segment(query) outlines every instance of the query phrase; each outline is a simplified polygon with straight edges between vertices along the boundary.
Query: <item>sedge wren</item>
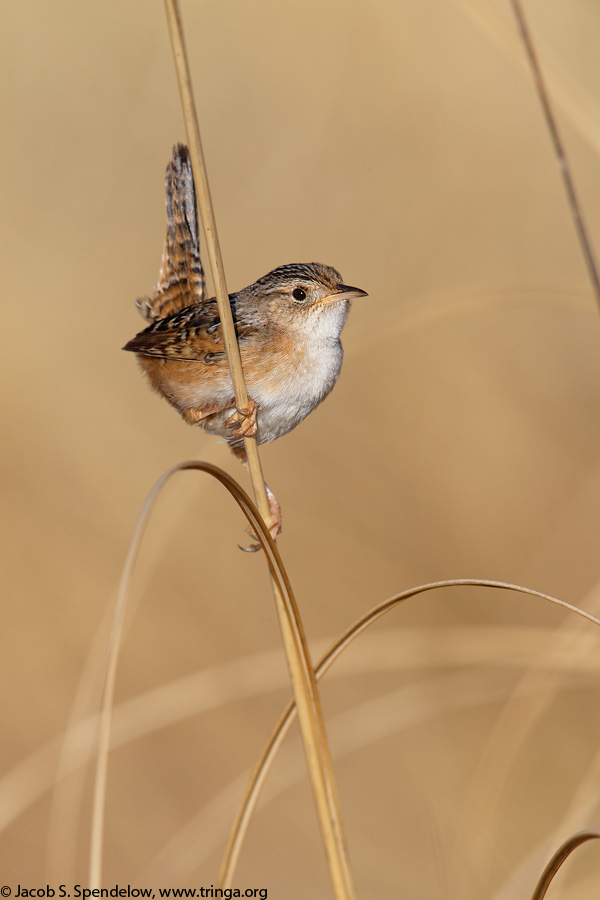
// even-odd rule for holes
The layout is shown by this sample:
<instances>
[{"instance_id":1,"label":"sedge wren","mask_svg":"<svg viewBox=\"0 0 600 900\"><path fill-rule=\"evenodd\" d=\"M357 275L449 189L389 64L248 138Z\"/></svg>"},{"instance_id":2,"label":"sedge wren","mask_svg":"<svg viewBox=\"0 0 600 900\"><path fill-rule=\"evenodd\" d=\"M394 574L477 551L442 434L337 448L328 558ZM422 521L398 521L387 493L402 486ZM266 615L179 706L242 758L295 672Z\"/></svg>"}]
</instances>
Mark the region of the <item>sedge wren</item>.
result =
<instances>
[{"instance_id":1,"label":"sedge wren","mask_svg":"<svg viewBox=\"0 0 600 900\"><path fill-rule=\"evenodd\" d=\"M237 457L245 462L244 435L255 435L259 443L274 441L298 425L332 390L340 371L343 353L340 337L353 298L366 296L366 291L343 284L341 275L334 268L317 263L282 265L229 297L235 324L249 400L248 409L237 411L216 300L205 298L205 279L200 257L195 191L188 148L178 143L166 171L167 230L158 283L152 296L136 301L141 313L150 324L122 348L134 352L152 387L176 408L188 424L198 424L207 432L223 437ZM281 528L280 508L273 494L269 492L273 537Z\"/></svg>"}]
</instances>

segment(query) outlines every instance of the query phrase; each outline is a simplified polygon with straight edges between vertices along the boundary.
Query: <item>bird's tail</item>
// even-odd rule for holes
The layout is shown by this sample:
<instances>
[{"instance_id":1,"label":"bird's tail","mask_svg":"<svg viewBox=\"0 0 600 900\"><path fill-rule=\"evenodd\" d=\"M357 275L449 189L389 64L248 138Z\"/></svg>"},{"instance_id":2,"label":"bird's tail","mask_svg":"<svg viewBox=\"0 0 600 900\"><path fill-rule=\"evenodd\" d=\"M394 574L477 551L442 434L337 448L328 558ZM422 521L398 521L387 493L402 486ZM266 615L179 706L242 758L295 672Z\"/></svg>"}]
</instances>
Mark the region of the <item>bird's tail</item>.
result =
<instances>
[{"instance_id":1,"label":"bird's tail","mask_svg":"<svg viewBox=\"0 0 600 900\"><path fill-rule=\"evenodd\" d=\"M200 256L195 187L188 148L182 144L176 144L173 149L173 157L167 166L165 175L167 227L159 280L153 296L140 299L137 304L144 318L150 322L169 316L188 306L201 304L205 298L205 278Z\"/></svg>"}]
</instances>

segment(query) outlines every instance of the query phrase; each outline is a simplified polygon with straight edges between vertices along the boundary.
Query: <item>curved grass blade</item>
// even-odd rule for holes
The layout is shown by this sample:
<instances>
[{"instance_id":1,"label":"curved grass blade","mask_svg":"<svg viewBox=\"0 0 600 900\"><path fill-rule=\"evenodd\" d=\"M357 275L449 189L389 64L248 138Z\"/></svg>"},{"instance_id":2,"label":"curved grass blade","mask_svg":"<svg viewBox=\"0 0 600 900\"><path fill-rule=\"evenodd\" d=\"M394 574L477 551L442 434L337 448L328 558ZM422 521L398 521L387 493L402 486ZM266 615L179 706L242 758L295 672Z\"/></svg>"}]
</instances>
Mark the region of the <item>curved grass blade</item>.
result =
<instances>
[{"instance_id":1,"label":"curved grass blade","mask_svg":"<svg viewBox=\"0 0 600 900\"><path fill-rule=\"evenodd\" d=\"M570 854L580 846L590 840L600 838L600 832L596 831L582 831L573 835L560 846L547 865L536 887L532 896L532 900L543 900L554 877Z\"/></svg>"},{"instance_id":2,"label":"curved grass blade","mask_svg":"<svg viewBox=\"0 0 600 900\"><path fill-rule=\"evenodd\" d=\"M403 592L381 603L358 620L338 639L321 659L315 671L316 679L320 680L350 644L365 630L404 601L421 593L436 589L457 586L474 586L508 590L540 598L581 616L600 627L600 619L588 612L559 599L535 590L514 584L478 579L458 579L425 584ZM282 714L252 773L229 839L222 864L219 883L222 888L230 887L245 835L270 766L280 745L295 717L295 706L292 700Z\"/></svg>"},{"instance_id":3,"label":"curved grass blade","mask_svg":"<svg viewBox=\"0 0 600 900\"><path fill-rule=\"evenodd\" d=\"M277 548L259 512L241 486L228 474L212 464L196 461L186 461L178 464L166 472L153 487L142 510L129 551L118 594L108 653L107 670L98 731L98 750L94 789L90 859L90 885L95 888L100 884L109 752L117 668L132 571L148 519L158 495L168 480L178 471L197 470L210 475L224 485L243 511L262 547L276 588L276 596L281 598L279 611L287 657L291 672L295 696L300 700L300 714L304 716L304 726L312 729L314 742L318 743L315 756L307 758L317 802L330 818L331 841L327 845L327 850L335 855L332 877L336 896L340 898L353 897L353 890L347 863L340 822L336 816L337 798L318 698L312 687L315 681L292 588Z\"/></svg>"},{"instance_id":4,"label":"curved grass blade","mask_svg":"<svg viewBox=\"0 0 600 900\"><path fill-rule=\"evenodd\" d=\"M187 469L195 469L209 473L225 485L243 510L264 551L272 574L284 596L289 596L291 588L277 549L259 513L241 487L226 473L213 465L196 461L188 461L176 465L162 475L152 488L140 513L129 548L118 591L108 651L106 676L98 729L98 751L94 787L90 857L90 885L98 888L100 884L108 762L117 667L132 575L149 518L161 490L175 473Z\"/></svg>"}]
</instances>

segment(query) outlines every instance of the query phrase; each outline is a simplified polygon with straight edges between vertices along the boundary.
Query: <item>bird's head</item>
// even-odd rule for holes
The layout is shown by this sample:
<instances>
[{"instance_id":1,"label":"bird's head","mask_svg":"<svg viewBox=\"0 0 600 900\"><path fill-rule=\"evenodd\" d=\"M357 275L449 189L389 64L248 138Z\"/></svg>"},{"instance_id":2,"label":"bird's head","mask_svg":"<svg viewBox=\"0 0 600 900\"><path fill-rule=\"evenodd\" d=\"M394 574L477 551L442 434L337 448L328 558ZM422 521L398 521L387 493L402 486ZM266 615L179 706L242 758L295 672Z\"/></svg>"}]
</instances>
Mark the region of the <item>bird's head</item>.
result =
<instances>
[{"instance_id":1,"label":"bird's head","mask_svg":"<svg viewBox=\"0 0 600 900\"><path fill-rule=\"evenodd\" d=\"M235 305L246 319L256 319L296 331L312 331L316 329L334 333L337 339L343 327L348 313L351 300L368 295L364 290L344 284L340 273L332 267L317 263L284 265L278 267L235 295Z\"/></svg>"}]
</instances>

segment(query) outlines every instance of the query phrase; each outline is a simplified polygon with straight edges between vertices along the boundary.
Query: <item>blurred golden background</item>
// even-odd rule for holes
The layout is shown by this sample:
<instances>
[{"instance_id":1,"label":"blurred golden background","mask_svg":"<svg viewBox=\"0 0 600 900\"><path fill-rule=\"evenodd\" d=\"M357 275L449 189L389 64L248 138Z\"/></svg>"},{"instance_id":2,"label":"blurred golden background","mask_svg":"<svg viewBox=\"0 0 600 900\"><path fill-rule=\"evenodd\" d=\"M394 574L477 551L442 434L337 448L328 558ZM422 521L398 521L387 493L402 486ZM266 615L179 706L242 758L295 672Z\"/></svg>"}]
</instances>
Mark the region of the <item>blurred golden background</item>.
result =
<instances>
[{"instance_id":1,"label":"blurred golden background","mask_svg":"<svg viewBox=\"0 0 600 900\"><path fill-rule=\"evenodd\" d=\"M230 290L241 288L278 264L320 260L371 295L355 305L343 335L346 360L334 394L298 429L261 453L266 476L284 506L284 532L279 542L315 654L372 605L414 584L449 578L481 577L525 584L597 612L600 608L600 322L548 135L508 3L503 0L301 0L184 0L182 7L206 155ZM132 301L150 292L158 274L164 227L164 167L184 132L162 4L23 0L5 6L2 33L2 245L4 249L2 478L4 499L0 878L5 885L86 884L91 777L85 778L79 819L77 768L54 795L60 744L78 690L86 715L95 710L108 615L138 512L149 489L166 468L189 457L220 464L248 487L247 474L219 442L188 426L148 388L123 344L144 325ZM553 849L574 830L599 827L598 635L592 627L532 597L456 587L417 597L372 629L323 683L323 695L358 894L361 898L527 898ZM204 475L179 474L157 505L133 584L136 603L119 667L117 738L109 775L104 885L207 886L215 882L226 836L248 773L289 695L265 560L239 553L245 523L232 500ZM525 5L593 239L600 241L600 6L588 0L528 0ZM235 883L289 899L330 896L328 876L295 730L277 763L245 845ZM600 890L600 849L592 844L577 853L556 880L553 897L596 898Z\"/></svg>"}]
</instances>

